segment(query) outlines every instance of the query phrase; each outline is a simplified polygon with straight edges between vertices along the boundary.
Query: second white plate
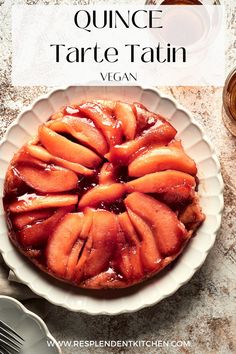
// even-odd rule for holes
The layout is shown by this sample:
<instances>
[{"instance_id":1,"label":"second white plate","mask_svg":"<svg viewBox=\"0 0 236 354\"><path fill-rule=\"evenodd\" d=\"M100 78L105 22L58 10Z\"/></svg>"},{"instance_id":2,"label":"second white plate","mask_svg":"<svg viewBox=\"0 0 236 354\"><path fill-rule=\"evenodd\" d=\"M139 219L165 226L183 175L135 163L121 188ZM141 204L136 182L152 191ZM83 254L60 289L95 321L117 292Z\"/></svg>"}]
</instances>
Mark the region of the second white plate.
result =
<instances>
[{"instance_id":1,"label":"second white plate","mask_svg":"<svg viewBox=\"0 0 236 354\"><path fill-rule=\"evenodd\" d=\"M24 340L23 344L20 351L21 354L43 354L62 354L59 346L55 339L53 338L45 324L41 318L34 313L26 309L20 302L15 299L11 297L5 296L0 295L0 319L3 321L20 335Z\"/></svg>"}]
</instances>

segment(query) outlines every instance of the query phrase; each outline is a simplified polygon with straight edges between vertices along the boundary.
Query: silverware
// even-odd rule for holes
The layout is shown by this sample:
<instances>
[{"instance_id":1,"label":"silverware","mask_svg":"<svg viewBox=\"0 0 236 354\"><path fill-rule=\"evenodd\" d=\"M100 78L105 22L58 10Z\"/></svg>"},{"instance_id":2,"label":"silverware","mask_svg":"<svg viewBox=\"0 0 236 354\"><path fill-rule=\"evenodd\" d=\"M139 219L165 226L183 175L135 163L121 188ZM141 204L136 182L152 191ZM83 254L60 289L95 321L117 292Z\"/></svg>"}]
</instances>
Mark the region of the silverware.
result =
<instances>
[{"instance_id":1,"label":"silverware","mask_svg":"<svg viewBox=\"0 0 236 354\"><path fill-rule=\"evenodd\" d=\"M19 353L23 345L24 339L8 325L4 322L0 320L0 354L8 354Z\"/></svg>"}]
</instances>

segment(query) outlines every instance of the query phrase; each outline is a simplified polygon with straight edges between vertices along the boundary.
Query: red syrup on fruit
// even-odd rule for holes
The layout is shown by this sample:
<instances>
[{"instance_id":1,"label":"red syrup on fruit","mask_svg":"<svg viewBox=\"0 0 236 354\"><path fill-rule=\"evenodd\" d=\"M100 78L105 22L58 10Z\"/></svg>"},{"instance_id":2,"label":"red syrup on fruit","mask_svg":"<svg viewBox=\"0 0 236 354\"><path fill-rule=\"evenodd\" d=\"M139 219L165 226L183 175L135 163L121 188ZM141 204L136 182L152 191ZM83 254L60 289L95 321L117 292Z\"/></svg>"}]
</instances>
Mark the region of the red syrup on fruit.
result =
<instances>
[{"instance_id":1,"label":"red syrup on fruit","mask_svg":"<svg viewBox=\"0 0 236 354\"><path fill-rule=\"evenodd\" d=\"M119 214L125 212L126 210L124 203L124 196L123 198L119 198L119 199L112 203L102 202L98 204L97 208L99 209L103 209L114 213L115 214Z\"/></svg>"},{"instance_id":2,"label":"red syrup on fruit","mask_svg":"<svg viewBox=\"0 0 236 354\"><path fill-rule=\"evenodd\" d=\"M78 181L78 185L77 192L80 198L81 197L86 193L86 192L95 187L98 185L98 171L96 170L95 174L91 176L81 176Z\"/></svg>"}]
</instances>

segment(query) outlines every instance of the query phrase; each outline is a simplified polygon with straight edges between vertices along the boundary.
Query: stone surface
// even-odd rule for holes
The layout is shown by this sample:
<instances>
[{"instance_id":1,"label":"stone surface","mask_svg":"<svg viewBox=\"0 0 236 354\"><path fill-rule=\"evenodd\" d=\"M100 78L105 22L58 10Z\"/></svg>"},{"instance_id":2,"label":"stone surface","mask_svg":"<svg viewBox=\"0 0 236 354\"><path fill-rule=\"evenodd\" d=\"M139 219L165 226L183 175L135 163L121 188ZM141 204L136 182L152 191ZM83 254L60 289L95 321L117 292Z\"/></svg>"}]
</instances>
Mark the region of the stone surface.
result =
<instances>
[{"instance_id":1,"label":"stone surface","mask_svg":"<svg viewBox=\"0 0 236 354\"><path fill-rule=\"evenodd\" d=\"M191 346L175 348L166 347L158 348L126 348L125 352L132 353L154 353L229 354L236 352L235 332L236 328L236 235L236 141L225 128L222 121L222 88L205 87L177 87L173 88L158 88L164 92L175 97L184 106L189 109L204 128L215 148L221 163L223 176L225 183L225 206L222 225L215 244L202 268L194 275L192 279L175 294L153 307L144 309L137 313L121 315L114 317L99 316L71 313L65 309L48 304L48 314L45 320L50 330L57 340L191 340ZM11 45L10 14L11 4L62 4L94 3L97 1L72 1L66 0L42 1L30 0L0 1L1 27L0 78L1 82L0 99L0 133L2 137L7 127L16 117L18 113L40 95L47 92L50 88L40 87L11 87ZM236 65L236 39L235 0L225 0L226 10L226 35L227 39L226 54L227 59L226 66L228 72L230 68ZM79 349L75 347L64 347L62 351L66 354L83 353L123 353L125 349L119 348L89 348ZM131 3L144 3L136 0Z\"/></svg>"}]
</instances>

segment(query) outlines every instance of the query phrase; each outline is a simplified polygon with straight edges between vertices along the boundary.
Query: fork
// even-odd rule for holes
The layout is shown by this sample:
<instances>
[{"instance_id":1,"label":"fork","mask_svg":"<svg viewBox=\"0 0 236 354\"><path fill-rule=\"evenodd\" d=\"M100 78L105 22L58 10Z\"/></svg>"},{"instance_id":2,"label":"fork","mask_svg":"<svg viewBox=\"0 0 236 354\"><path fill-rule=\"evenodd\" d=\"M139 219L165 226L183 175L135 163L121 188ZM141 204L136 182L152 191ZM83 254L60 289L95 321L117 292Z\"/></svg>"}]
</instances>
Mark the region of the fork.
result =
<instances>
[{"instance_id":1,"label":"fork","mask_svg":"<svg viewBox=\"0 0 236 354\"><path fill-rule=\"evenodd\" d=\"M8 325L4 322L0 320L0 354L8 354L19 353L19 352L23 345L24 339Z\"/></svg>"}]
</instances>

